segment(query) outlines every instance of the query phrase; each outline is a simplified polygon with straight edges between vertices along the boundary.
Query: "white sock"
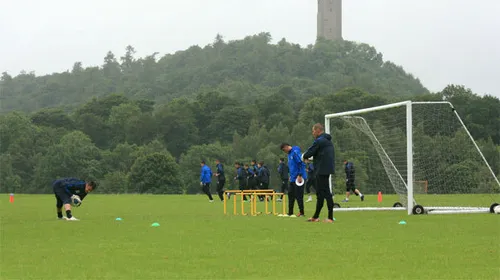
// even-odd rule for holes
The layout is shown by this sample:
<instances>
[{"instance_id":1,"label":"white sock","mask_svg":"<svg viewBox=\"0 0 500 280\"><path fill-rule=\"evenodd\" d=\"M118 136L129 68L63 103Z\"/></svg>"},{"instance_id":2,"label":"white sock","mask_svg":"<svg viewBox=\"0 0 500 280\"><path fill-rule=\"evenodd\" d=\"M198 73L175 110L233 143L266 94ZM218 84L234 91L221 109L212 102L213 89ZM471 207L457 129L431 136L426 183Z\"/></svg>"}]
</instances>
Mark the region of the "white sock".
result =
<instances>
[{"instance_id":1,"label":"white sock","mask_svg":"<svg viewBox=\"0 0 500 280\"><path fill-rule=\"evenodd\" d=\"M364 195L360 192L359 191L359 196L363 196Z\"/></svg>"}]
</instances>

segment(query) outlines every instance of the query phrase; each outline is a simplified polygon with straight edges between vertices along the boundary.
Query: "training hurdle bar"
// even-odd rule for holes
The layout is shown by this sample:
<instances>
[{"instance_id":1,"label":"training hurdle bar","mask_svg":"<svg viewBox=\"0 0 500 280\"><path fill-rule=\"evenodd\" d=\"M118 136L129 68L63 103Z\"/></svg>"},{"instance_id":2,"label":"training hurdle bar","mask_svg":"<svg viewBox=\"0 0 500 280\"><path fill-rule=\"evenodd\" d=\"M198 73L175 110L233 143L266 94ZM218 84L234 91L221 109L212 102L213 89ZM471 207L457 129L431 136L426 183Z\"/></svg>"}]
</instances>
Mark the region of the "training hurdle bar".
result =
<instances>
[{"instance_id":1,"label":"training hurdle bar","mask_svg":"<svg viewBox=\"0 0 500 280\"><path fill-rule=\"evenodd\" d=\"M266 214L270 214L277 215L276 208L276 200L277 196L283 196L283 214L287 213L286 212L286 197L284 193L277 193L272 189L268 189L264 190L228 190L224 191L224 214L227 215L227 200L228 202L227 194L233 194L233 214L238 216L237 209L237 196L241 196L241 214L246 216L245 210L244 201L243 197L247 195L250 197L250 215L255 216L257 215L257 197L262 195L266 198L264 199L265 205L265 210ZM272 197L272 203L273 212L268 212L268 197Z\"/></svg>"}]
</instances>

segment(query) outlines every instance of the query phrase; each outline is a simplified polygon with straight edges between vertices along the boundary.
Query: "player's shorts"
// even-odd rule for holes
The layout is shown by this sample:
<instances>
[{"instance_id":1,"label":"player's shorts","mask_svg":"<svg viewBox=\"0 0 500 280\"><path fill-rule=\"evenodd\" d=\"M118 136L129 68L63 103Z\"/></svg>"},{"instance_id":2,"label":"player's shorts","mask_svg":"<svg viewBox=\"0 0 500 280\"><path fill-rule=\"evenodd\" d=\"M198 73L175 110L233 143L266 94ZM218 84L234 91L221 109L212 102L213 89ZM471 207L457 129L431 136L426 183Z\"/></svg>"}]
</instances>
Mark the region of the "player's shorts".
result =
<instances>
[{"instance_id":1,"label":"player's shorts","mask_svg":"<svg viewBox=\"0 0 500 280\"><path fill-rule=\"evenodd\" d=\"M346 181L346 191L349 192L351 191L354 192L356 188L355 189L355 185L354 180L350 180Z\"/></svg>"},{"instance_id":2,"label":"player's shorts","mask_svg":"<svg viewBox=\"0 0 500 280\"><path fill-rule=\"evenodd\" d=\"M63 187L59 186L53 186L54 193L57 200L57 205L58 207L62 207L63 204L70 204L71 202L71 198L69 194L65 191Z\"/></svg>"}]
</instances>

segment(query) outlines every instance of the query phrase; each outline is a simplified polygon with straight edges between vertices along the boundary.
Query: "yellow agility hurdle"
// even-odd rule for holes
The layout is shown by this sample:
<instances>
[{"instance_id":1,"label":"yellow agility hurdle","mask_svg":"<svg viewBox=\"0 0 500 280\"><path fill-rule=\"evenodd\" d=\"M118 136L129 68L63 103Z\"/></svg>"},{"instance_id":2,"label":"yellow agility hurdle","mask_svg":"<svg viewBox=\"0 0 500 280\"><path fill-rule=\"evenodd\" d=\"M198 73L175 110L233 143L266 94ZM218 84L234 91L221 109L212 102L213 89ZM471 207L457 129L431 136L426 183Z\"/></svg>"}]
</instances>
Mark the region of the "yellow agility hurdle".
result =
<instances>
[{"instance_id":1,"label":"yellow agility hurdle","mask_svg":"<svg viewBox=\"0 0 500 280\"><path fill-rule=\"evenodd\" d=\"M277 193L272 189L267 189L263 190L230 190L224 191L224 214L227 215L227 207L228 201L227 194L233 194L233 214L238 216L237 209L237 197L240 196L241 198L241 215L248 215L245 211L244 201L243 197L246 195L250 196L250 215L255 216L262 213L257 211L257 198L260 194L266 198L264 199L265 205L265 214L270 214L277 215L276 206L276 200L277 196L283 196L283 214L286 214L286 197L284 193ZM268 198L272 196L272 207L273 211L269 212Z\"/></svg>"}]
</instances>

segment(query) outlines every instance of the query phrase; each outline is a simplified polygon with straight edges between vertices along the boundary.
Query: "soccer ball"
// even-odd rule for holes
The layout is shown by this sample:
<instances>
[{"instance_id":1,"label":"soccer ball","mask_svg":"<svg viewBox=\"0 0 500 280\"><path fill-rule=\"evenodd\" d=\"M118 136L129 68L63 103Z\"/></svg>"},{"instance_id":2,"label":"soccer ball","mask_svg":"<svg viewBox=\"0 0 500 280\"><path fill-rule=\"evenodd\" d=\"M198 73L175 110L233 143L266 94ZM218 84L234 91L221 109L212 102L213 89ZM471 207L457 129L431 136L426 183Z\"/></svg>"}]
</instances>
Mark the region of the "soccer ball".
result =
<instances>
[{"instance_id":1,"label":"soccer ball","mask_svg":"<svg viewBox=\"0 0 500 280\"><path fill-rule=\"evenodd\" d=\"M72 195L71 197L71 201L73 206L78 207L80 206L82 202L81 198L77 195Z\"/></svg>"},{"instance_id":2,"label":"soccer ball","mask_svg":"<svg viewBox=\"0 0 500 280\"><path fill-rule=\"evenodd\" d=\"M305 154L304 152L301 156L301 158L303 161L307 159L305 158L304 159L304 154ZM313 156L312 155L309 159L308 157L308 160L312 161L313 160Z\"/></svg>"},{"instance_id":3,"label":"soccer ball","mask_svg":"<svg viewBox=\"0 0 500 280\"><path fill-rule=\"evenodd\" d=\"M493 210L495 214L500 214L500 205L499 205L495 207L494 208Z\"/></svg>"}]
</instances>

